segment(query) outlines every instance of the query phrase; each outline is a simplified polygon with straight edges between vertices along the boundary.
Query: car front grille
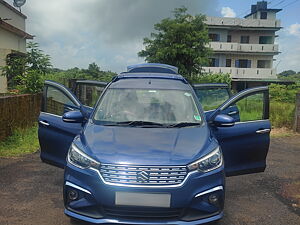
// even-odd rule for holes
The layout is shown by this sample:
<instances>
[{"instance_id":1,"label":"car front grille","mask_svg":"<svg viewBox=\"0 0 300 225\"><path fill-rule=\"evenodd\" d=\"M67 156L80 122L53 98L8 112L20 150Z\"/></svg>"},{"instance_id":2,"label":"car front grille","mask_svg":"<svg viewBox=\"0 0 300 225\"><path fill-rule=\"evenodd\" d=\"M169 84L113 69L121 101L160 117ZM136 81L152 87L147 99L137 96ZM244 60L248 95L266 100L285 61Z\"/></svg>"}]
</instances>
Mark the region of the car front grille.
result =
<instances>
[{"instance_id":1,"label":"car front grille","mask_svg":"<svg viewBox=\"0 0 300 225\"><path fill-rule=\"evenodd\" d=\"M103 207L104 212L106 216L112 217L114 218L118 217L122 218L129 218L129 217L137 219L141 218L154 219L172 219L179 218L183 213L183 209L166 209L158 208L150 209L140 208L134 207L136 208L120 207Z\"/></svg>"},{"instance_id":2,"label":"car front grille","mask_svg":"<svg viewBox=\"0 0 300 225\"><path fill-rule=\"evenodd\" d=\"M135 185L174 185L181 184L184 180L187 175L187 166L137 166L121 165L105 164L101 164L100 168L100 172L102 177L106 182L114 184Z\"/></svg>"}]
</instances>

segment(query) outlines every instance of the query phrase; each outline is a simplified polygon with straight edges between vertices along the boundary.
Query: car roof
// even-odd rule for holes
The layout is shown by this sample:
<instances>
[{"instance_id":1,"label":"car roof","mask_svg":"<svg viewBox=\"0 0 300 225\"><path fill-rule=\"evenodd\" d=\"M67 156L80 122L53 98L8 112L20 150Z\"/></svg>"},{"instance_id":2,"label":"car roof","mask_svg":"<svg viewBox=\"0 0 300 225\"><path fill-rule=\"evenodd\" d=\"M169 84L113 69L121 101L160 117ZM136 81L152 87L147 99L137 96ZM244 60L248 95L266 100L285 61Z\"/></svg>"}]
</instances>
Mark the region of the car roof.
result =
<instances>
[{"instance_id":1,"label":"car roof","mask_svg":"<svg viewBox=\"0 0 300 225\"><path fill-rule=\"evenodd\" d=\"M112 81L113 82L115 82L122 79L139 79L144 78L149 79L147 78L156 79L166 79L182 81L182 82L187 84L188 83L186 79L182 76L178 74L159 73L129 73L125 72L116 76Z\"/></svg>"},{"instance_id":2,"label":"car roof","mask_svg":"<svg viewBox=\"0 0 300 225\"><path fill-rule=\"evenodd\" d=\"M153 73L165 73L174 74L178 74L178 69L177 67L166 64L154 63L145 63L141 64L131 65L127 67L127 72L134 73L146 72Z\"/></svg>"}]
</instances>

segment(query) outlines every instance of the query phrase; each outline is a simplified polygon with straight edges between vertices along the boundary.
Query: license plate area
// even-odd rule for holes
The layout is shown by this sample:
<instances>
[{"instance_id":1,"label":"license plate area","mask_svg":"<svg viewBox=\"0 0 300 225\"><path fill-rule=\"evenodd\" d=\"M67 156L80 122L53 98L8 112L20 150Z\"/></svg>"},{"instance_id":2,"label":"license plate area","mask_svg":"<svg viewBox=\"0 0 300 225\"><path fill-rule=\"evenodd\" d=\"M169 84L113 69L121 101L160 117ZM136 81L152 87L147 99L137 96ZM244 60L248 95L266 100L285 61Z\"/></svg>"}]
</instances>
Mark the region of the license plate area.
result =
<instances>
[{"instance_id":1,"label":"license plate area","mask_svg":"<svg viewBox=\"0 0 300 225\"><path fill-rule=\"evenodd\" d=\"M128 192L116 192L115 195L115 205L126 206L135 206L154 207L158 207L169 208L170 206L171 198L171 194L167 193L148 193Z\"/></svg>"}]
</instances>

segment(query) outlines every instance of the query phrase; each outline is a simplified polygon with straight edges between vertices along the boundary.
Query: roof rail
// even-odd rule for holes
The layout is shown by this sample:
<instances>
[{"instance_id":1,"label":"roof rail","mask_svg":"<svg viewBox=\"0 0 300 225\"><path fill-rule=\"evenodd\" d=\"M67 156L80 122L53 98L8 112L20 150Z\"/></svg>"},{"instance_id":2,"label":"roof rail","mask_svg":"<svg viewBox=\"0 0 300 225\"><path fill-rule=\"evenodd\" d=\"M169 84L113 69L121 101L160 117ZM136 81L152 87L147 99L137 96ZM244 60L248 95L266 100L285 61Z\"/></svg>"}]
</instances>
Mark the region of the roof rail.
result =
<instances>
[{"instance_id":1,"label":"roof rail","mask_svg":"<svg viewBox=\"0 0 300 225\"><path fill-rule=\"evenodd\" d=\"M145 78L156 79L166 79L177 80L182 81L182 82L187 84L188 83L186 79L182 76L178 74L157 73L121 73L113 78L112 82L115 82L122 79L141 79Z\"/></svg>"}]
</instances>

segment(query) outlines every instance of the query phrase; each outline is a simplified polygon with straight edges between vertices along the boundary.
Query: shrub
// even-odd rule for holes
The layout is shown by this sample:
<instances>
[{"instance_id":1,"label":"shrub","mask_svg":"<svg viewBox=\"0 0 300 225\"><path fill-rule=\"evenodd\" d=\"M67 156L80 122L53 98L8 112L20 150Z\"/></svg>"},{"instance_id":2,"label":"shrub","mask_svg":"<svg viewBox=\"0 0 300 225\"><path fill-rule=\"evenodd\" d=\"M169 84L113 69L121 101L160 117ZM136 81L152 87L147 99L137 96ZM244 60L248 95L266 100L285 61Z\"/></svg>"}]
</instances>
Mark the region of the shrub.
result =
<instances>
[{"instance_id":1,"label":"shrub","mask_svg":"<svg viewBox=\"0 0 300 225\"><path fill-rule=\"evenodd\" d=\"M273 127L285 127L292 128L294 119L296 94L300 92L300 84L288 85L271 84L269 87L270 93L270 119Z\"/></svg>"},{"instance_id":2,"label":"shrub","mask_svg":"<svg viewBox=\"0 0 300 225\"><path fill-rule=\"evenodd\" d=\"M270 120L273 128L274 127L280 128L283 127L292 128L294 119L295 107L295 103L281 102L275 101L271 101L270 104Z\"/></svg>"},{"instance_id":3,"label":"shrub","mask_svg":"<svg viewBox=\"0 0 300 225\"><path fill-rule=\"evenodd\" d=\"M29 94L37 93L41 92L44 85L43 80L40 73L39 72L35 70L30 70L32 71L29 71L25 74L24 75L19 77L20 82L21 84L17 86L17 89L21 91L23 93L31 93Z\"/></svg>"},{"instance_id":4,"label":"shrub","mask_svg":"<svg viewBox=\"0 0 300 225\"><path fill-rule=\"evenodd\" d=\"M225 83L229 85L231 85L231 79L230 74L225 74L219 73L217 74L205 73L200 75L194 76L188 81L195 84L196 83Z\"/></svg>"},{"instance_id":5,"label":"shrub","mask_svg":"<svg viewBox=\"0 0 300 225\"><path fill-rule=\"evenodd\" d=\"M300 84L288 85L271 84L269 87L270 93L270 99L274 101L283 102L295 103L295 100L296 94L300 92Z\"/></svg>"}]
</instances>

